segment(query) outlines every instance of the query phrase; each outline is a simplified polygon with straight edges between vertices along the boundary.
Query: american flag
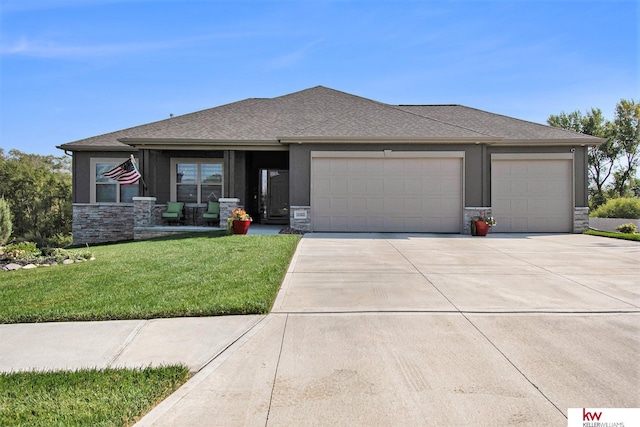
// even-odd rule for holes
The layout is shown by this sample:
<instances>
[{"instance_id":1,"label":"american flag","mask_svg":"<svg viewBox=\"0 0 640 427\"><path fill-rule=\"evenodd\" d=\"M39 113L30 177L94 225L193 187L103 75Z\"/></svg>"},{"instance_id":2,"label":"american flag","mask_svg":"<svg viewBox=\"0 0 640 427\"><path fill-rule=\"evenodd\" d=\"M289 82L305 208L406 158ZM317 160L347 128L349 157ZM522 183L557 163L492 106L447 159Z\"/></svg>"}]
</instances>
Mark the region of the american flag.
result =
<instances>
[{"instance_id":1,"label":"american flag","mask_svg":"<svg viewBox=\"0 0 640 427\"><path fill-rule=\"evenodd\" d=\"M142 178L134 163L131 158L121 164L110 170L104 173L103 172L103 176L113 179L117 181L122 185L127 185L134 184Z\"/></svg>"}]
</instances>

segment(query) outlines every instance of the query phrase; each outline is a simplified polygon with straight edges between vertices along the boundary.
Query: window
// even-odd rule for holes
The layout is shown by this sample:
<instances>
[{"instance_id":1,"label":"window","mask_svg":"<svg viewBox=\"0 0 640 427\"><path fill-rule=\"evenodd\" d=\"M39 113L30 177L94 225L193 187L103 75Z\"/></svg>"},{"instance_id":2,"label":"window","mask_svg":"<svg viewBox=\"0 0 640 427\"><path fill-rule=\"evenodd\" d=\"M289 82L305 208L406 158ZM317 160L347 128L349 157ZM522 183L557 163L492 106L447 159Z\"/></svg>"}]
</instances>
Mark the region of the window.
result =
<instances>
[{"instance_id":1,"label":"window","mask_svg":"<svg viewBox=\"0 0 640 427\"><path fill-rule=\"evenodd\" d=\"M139 195L139 184L127 185L123 185L112 179L103 176L103 174L113 168L127 160L127 158L109 159L111 158L91 158L91 165L92 174L91 179L91 203L132 203L132 198Z\"/></svg>"},{"instance_id":2,"label":"window","mask_svg":"<svg viewBox=\"0 0 640 427\"><path fill-rule=\"evenodd\" d=\"M223 165L221 160L197 159L171 159L172 181L171 199L175 201L189 203L205 203L209 201L215 201L223 196Z\"/></svg>"}]
</instances>

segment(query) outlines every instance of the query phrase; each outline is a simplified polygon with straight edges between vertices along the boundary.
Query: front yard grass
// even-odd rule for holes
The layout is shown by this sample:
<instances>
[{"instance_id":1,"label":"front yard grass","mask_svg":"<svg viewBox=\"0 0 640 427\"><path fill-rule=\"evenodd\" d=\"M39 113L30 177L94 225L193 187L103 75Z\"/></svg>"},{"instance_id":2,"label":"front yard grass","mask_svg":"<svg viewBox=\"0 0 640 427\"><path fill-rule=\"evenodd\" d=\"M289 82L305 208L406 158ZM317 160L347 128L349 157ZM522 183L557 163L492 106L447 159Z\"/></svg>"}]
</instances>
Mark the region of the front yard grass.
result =
<instances>
[{"instance_id":1,"label":"front yard grass","mask_svg":"<svg viewBox=\"0 0 640 427\"><path fill-rule=\"evenodd\" d=\"M606 237L627 240L636 241L640 241L640 234L621 233L615 232L611 232L592 230L588 230L583 233L585 234L595 236Z\"/></svg>"},{"instance_id":2,"label":"front yard grass","mask_svg":"<svg viewBox=\"0 0 640 427\"><path fill-rule=\"evenodd\" d=\"M0 374L0 426L130 426L152 408L182 385L189 377L188 368L181 366L165 366L158 368L151 368L128 370L121 369L87 370L72 372L33 372Z\"/></svg>"},{"instance_id":3,"label":"front yard grass","mask_svg":"<svg viewBox=\"0 0 640 427\"><path fill-rule=\"evenodd\" d=\"M240 314L260 314L269 312L300 237L293 235L235 235L229 236L199 235L177 238L167 238L94 247L90 249L97 260L73 264L10 272L0 272L0 323L129 319Z\"/></svg>"}]
</instances>

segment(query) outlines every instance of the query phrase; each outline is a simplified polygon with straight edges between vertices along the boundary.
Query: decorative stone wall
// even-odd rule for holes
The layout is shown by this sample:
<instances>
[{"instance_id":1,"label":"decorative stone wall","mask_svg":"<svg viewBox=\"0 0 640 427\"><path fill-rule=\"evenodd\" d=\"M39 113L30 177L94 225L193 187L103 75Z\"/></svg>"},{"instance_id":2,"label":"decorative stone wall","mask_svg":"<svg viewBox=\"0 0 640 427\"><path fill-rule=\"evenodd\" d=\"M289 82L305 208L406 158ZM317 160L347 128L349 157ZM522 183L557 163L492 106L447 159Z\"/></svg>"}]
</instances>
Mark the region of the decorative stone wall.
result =
<instances>
[{"instance_id":1,"label":"decorative stone wall","mask_svg":"<svg viewBox=\"0 0 640 427\"><path fill-rule=\"evenodd\" d=\"M484 217L491 216L492 208L490 207L464 207L463 230L463 234L471 234L471 222L474 218L482 216Z\"/></svg>"},{"instance_id":2,"label":"decorative stone wall","mask_svg":"<svg viewBox=\"0 0 640 427\"><path fill-rule=\"evenodd\" d=\"M231 216L233 210L239 207L240 199L236 198L220 198L218 200L220 204L220 226L226 228L227 221Z\"/></svg>"},{"instance_id":3,"label":"decorative stone wall","mask_svg":"<svg viewBox=\"0 0 640 427\"><path fill-rule=\"evenodd\" d=\"M151 227L155 225L155 220L154 211L156 199L155 197L133 197L134 207L134 227Z\"/></svg>"},{"instance_id":4,"label":"decorative stone wall","mask_svg":"<svg viewBox=\"0 0 640 427\"><path fill-rule=\"evenodd\" d=\"M79 245L112 242L127 240L133 240L134 216L134 205L129 203L111 204L93 204L75 203L72 207L72 211L73 221L72 226L73 244Z\"/></svg>"},{"instance_id":5,"label":"decorative stone wall","mask_svg":"<svg viewBox=\"0 0 640 427\"><path fill-rule=\"evenodd\" d=\"M290 228L301 231L308 232L312 231L311 220L311 215L310 206L290 206Z\"/></svg>"},{"instance_id":6,"label":"decorative stone wall","mask_svg":"<svg viewBox=\"0 0 640 427\"><path fill-rule=\"evenodd\" d=\"M589 229L589 207L574 207L574 216L573 233L581 233Z\"/></svg>"}]
</instances>

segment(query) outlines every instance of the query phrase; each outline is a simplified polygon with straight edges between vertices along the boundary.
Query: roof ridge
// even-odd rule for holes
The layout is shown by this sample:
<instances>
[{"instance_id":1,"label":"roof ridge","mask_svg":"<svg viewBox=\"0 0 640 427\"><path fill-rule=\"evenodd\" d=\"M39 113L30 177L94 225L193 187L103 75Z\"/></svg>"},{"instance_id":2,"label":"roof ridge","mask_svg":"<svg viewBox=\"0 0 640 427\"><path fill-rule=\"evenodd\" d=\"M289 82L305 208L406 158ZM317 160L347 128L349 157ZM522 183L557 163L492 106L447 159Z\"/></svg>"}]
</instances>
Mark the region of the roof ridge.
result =
<instances>
[{"instance_id":1,"label":"roof ridge","mask_svg":"<svg viewBox=\"0 0 640 427\"><path fill-rule=\"evenodd\" d=\"M480 132L480 131L463 126L448 122L424 115L404 110L398 107L404 106L402 105L397 105L387 104L391 107L397 110L420 117L425 118L454 127L467 130L476 133L480 135L491 137L495 137L496 136L486 133ZM446 105L444 106L460 106L456 104ZM412 105L403 105L409 107ZM433 105L436 106L438 105Z\"/></svg>"}]
</instances>

